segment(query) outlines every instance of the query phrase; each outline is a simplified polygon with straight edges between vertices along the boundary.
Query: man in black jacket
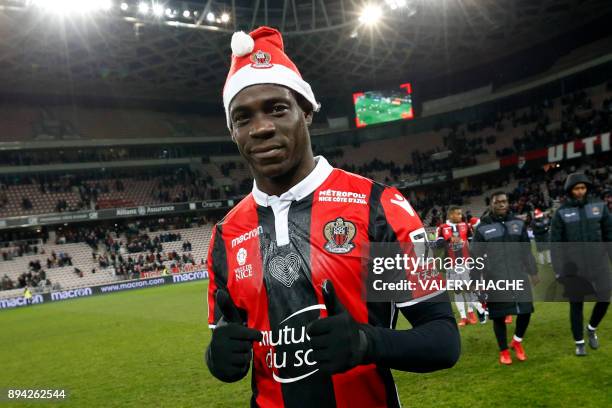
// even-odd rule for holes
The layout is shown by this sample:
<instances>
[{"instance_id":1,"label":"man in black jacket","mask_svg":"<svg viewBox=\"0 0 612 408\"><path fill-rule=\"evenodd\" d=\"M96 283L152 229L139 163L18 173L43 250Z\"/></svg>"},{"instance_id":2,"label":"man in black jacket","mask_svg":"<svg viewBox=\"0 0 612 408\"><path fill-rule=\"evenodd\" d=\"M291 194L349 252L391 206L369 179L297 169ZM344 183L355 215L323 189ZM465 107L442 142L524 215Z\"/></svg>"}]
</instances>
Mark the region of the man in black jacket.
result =
<instances>
[{"instance_id":1,"label":"man in black jacket","mask_svg":"<svg viewBox=\"0 0 612 408\"><path fill-rule=\"evenodd\" d=\"M494 192L490 199L490 214L483 217L475 230L472 247L472 254L474 258L483 257L486 261L484 270L480 271L473 269L472 276L476 279L484 278L485 282L523 281L523 290L497 290L487 291L489 315L493 323L494 330L500 351L500 363L508 365L512 363L508 348L505 320L506 315L517 315L515 332L510 346L514 351L518 360L523 361L527 358L522 345L522 340L529 324L531 314L534 310L528 276L534 285L539 282L535 260L531 252L526 223L522 220L509 213L509 205L507 195L503 192Z\"/></svg>"},{"instance_id":2,"label":"man in black jacket","mask_svg":"<svg viewBox=\"0 0 612 408\"><path fill-rule=\"evenodd\" d=\"M551 243L553 267L556 277L565 289L564 296L570 300L570 319L573 336L576 344L575 352L577 356L586 356L583 332L583 311L585 296L595 295L596 302L587 329L590 347L595 350L600 346L596 333L596 328L603 318L610 304L611 283L608 259L612 254L610 247L612 240L612 220L608 209L604 203L587 195L591 183L587 176L581 173L573 173L568 176L564 187L567 194L567 199L554 215L551 228Z\"/></svg>"}]
</instances>

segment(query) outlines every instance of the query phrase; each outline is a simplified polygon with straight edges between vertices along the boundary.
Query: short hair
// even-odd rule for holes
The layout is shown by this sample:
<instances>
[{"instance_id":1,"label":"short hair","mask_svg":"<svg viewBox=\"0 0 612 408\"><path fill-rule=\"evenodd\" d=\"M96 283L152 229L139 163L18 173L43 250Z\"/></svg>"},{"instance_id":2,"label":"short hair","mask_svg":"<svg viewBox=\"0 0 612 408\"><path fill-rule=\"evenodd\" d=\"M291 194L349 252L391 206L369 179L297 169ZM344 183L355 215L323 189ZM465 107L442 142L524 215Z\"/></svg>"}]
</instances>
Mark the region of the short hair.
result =
<instances>
[{"instance_id":1,"label":"short hair","mask_svg":"<svg viewBox=\"0 0 612 408\"><path fill-rule=\"evenodd\" d=\"M449 214L453 212L458 210L462 210L463 209L459 206L453 205L449 207L447 211L447 214Z\"/></svg>"},{"instance_id":2,"label":"short hair","mask_svg":"<svg viewBox=\"0 0 612 408\"><path fill-rule=\"evenodd\" d=\"M507 193L503 191L500 190L498 191L493 192L490 196L491 202L493 199L494 198L502 195L506 195L507 197Z\"/></svg>"}]
</instances>

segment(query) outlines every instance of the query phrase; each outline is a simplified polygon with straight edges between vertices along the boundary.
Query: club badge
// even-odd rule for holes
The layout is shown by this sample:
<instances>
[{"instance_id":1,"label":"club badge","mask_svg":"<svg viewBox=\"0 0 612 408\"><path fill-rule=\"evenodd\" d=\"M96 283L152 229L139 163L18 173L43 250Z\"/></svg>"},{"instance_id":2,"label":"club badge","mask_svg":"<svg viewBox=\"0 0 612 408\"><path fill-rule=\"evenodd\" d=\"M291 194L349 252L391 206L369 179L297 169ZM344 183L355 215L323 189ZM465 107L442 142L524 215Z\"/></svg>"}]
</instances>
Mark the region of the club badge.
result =
<instances>
[{"instance_id":1,"label":"club badge","mask_svg":"<svg viewBox=\"0 0 612 408\"><path fill-rule=\"evenodd\" d=\"M355 246L352 241L356 234L356 226L351 222L339 217L336 220L328 222L325 226L323 232L327 242L324 246L324 249L331 253L338 254L344 254L350 252Z\"/></svg>"},{"instance_id":2,"label":"club badge","mask_svg":"<svg viewBox=\"0 0 612 408\"><path fill-rule=\"evenodd\" d=\"M271 63L271 54L268 53L261 50L259 50L254 53L252 53L250 58L251 62L251 67L259 69L265 68L269 68L273 66Z\"/></svg>"}]
</instances>

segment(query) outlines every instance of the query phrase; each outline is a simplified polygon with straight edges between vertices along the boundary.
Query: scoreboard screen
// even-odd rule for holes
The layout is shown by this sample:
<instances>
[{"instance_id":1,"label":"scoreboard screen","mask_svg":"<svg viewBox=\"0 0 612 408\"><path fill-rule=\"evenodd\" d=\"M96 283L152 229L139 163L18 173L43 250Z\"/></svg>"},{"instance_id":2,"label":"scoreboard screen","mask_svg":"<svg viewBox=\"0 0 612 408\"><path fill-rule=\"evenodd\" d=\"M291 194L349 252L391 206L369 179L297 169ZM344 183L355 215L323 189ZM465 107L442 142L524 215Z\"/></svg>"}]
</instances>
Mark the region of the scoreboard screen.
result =
<instances>
[{"instance_id":1,"label":"scoreboard screen","mask_svg":"<svg viewBox=\"0 0 612 408\"><path fill-rule=\"evenodd\" d=\"M414 115L412 100L412 91L410 83L400 84L398 90L374 91L359 92L353 94L353 100L356 114L355 121L357 127L365 127L369 125L391 121L413 119Z\"/></svg>"}]
</instances>

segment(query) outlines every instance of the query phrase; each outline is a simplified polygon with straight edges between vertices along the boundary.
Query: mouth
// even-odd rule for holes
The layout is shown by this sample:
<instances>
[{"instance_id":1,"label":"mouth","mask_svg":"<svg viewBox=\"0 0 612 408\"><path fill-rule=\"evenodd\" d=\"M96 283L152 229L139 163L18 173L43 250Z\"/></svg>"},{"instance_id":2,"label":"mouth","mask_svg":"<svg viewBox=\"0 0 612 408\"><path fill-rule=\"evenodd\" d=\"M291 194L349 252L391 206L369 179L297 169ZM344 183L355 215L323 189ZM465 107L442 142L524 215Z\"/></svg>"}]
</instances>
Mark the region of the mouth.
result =
<instances>
[{"instance_id":1,"label":"mouth","mask_svg":"<svg viewBox=\"0 0 612 408\"><path fill-rule=\"evenodd\" d=\"M260 146L253 148L250 152L251 156L257 159L269 159L277 157L281 154L284 149L281 145L271 145L269 146Z\"/></svg>"}]
</instances>

